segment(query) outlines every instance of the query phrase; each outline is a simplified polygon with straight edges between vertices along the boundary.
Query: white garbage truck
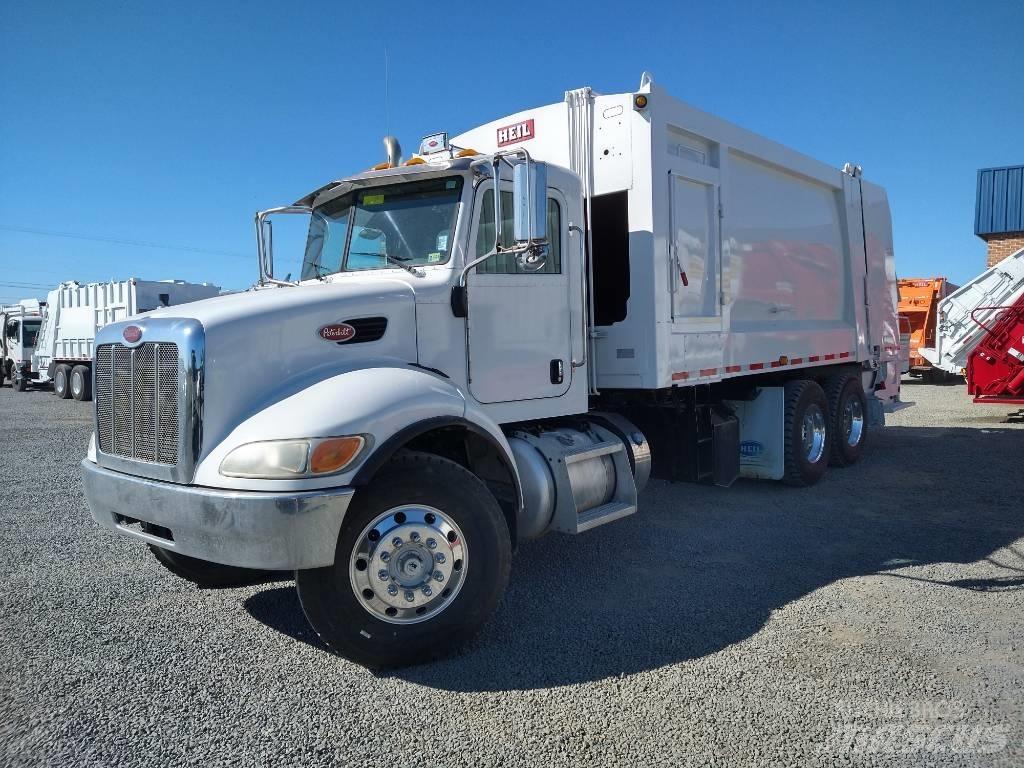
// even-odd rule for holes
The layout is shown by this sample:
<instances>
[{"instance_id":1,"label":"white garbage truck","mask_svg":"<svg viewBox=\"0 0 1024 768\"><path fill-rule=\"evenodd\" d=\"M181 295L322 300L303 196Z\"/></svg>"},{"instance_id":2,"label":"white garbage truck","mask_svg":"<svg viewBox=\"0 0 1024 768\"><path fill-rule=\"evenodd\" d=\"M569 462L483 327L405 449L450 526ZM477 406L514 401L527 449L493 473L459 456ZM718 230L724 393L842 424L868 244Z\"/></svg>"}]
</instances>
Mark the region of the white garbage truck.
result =
<instances>
[{"instance_id":1,"label":"white garbage truck","mask_svg":"<svg viewBox=\"0 0 1024 768\"><path fill-rule=\"evenodd\" d=\"M559 103L510 115L457 136L433 134L404 162L395 139L386 139L387 161L255 216L260 277L253 289L108 325L98 334L95 358L95 434L82 467L88 501L99 524L149 545L159 562L181 577L207 585L246 582L270 571L294 571L302 607L312 626L335 652L373 668L403 665L446 654L467 640L494 611L506 585L515 542L553 532L576 535L636 513L639 493L650 477L728 486L741 476L808 486L860 458L869 432L899 400L900 348L890 215L886 195L853 165L837 169L680 102L644 76L638 91L609 95L574 89ZM279 216L304 216L306 235L299 280L283 280L276 269L272 223Z\"/></svg>"},{"instance_id":2,"label":"white garbage truck","mask_svg":"<svg viewBox=\"0 0 1024 768\"><path fill-rule=\"evenodd\" d=\"M6 380L10 380L14 389L23 391L27 385L28 377L22 374L30 369L32 356L43 319L46 304L36 299L25 299L13 304L0 307L0 335L0 386Z\"/></svg>"},{"instance_id":3,"label":"white garbage truck","mask_svg":"<svg viewBox=\"0 0 1024 768\"><path fill-rule=\"evenodd\" d=\"M920 349L920 354L934 366L945 373L959 376L965 373L971 353L984 339L1002 314L1016 303L1024 293L1024 249L1021 249L983 272L943 299L938 309L934 347Z\"/></svg>"},{"instance_id":4,"label":"white garbage truck","mask_svg":"<svg viewBox=\"0 0 1024 768\"><path fill-rule=\"evenodd\" d=\"M196 284L180 280L149 281L132 278L125 280L82 284L76 281L65 281L48 294L45 315L31 359L31 365L24 367L24 384L52 384L54 393L62 399L73 398L82 401L91 399L92 365L96 332L108 324L162 307L173 306L218 295L220 291L218 286L205 283Z\"/></svg>"}]
</instances>

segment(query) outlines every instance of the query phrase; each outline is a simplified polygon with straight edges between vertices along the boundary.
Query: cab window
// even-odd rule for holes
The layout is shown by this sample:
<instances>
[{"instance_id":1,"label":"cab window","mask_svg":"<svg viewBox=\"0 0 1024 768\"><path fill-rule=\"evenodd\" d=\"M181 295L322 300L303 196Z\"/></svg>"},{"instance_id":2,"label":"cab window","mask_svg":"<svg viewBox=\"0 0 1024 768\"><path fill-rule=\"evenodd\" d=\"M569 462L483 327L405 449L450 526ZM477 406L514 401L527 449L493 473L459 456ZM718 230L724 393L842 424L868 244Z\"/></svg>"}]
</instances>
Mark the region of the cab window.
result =
<instances>
[{"instance_id":1,"label":"cab window","mask_svg":"<svg viewBox=\"0 0 1024 768\"><path fill-rule=\"evenodd\" d=\"M549 198L547 203L548 213L548 255L544 267L535 271L520 269L515 255L505 254L494 256L476 267L477 272L483 274L561 274L560 241L560 209L556 200ZM491 251L495 242L494 203L493 190L487 190L483 196L475 251L477 258ZM503 191L501 199L502 207L502 247L510 247L514 246L513 233L513 200L511 191Z\"/></svg>"}]
</instances>

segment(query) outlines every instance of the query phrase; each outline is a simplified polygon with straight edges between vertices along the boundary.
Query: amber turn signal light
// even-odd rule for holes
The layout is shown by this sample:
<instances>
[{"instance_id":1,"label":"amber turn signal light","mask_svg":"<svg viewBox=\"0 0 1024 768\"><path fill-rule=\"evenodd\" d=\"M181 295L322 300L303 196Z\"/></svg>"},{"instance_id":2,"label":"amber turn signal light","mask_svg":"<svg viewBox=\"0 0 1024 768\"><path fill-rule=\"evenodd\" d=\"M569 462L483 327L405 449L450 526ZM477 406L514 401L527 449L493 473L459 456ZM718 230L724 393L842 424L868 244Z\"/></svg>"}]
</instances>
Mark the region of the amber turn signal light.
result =
<instances>
[{"instance_id":1,"label":"amber turn signal light","mask_svg":"<svg viewBox=\"0 0 1024 768\"><path fill-rule=\"evenodd\" d=\"M365 443L365 438L358 436L325 439L315 446L310 457L310 471L314 474L323 474L337 471L348 465L360 451Z\"/></svg>"},{"instance_id":2,"label":"amber turn signal light","mask_svg":"<svg viewBox=\"0 0 1024 768\"><path fill-rule=\"evenodd\" d=\"M634 107L639 110L640 109L644 109L648 104L648 97L643 94L638 94L634 96Z\"/></svg>"}]
</instances>

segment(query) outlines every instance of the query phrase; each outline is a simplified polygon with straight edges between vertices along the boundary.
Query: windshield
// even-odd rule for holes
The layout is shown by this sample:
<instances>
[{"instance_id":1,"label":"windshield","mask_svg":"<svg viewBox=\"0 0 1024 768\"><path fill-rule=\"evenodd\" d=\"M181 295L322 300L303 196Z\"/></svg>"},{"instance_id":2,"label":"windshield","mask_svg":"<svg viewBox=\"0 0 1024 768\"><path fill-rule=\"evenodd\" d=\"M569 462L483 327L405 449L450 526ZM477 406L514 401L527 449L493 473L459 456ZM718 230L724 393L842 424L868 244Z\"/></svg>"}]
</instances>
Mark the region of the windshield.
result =
<instances>
[{"instance_id":1,"label":"windshield","mask_svg":"<svg viewBox=\"0 0 1024 768\"><path fill-rule=\"evenodd\" d=\"M34 347L41 325L41 321L27 321L23 323L23 336L22 345L25 347Z\"/></svg>"},{"instance_id":2,"label":"windshield","mask_svg":"<svg viewBox=\"0 0 1024 768\"><path fill-rule=\"evenodd\" d=\"M305 280L344 271L420 266L446 263L450 257L463 182L462 177L446 177L358 189L314 209L309 228L301 276Z\"/></svg>"}]
</instances>

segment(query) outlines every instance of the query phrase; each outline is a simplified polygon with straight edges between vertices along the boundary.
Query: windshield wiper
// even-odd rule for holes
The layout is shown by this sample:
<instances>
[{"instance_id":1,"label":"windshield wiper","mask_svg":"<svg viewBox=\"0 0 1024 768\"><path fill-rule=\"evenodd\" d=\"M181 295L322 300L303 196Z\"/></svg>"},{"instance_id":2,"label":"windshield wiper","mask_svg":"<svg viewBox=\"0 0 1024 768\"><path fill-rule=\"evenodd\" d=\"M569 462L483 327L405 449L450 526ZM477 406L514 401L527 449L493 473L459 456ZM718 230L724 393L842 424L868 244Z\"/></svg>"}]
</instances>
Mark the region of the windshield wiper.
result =
<instances>
[{"instance_id":1,"label":"windshield wiper","mask_svg":"<svg viewBox=\"0 0 1024 768\"><path fill-rule=\"evenodd\" d=\"M423 277L424 273L413 266L409 265L403 262L410 260L408 257L399 257L388 254L365 252L350 251L348 255L357 255L380 256L384 258L388 263L393 264L418 277Z\"/></svg>"},{"instance_id":2,"label":"windshield wiper","mask_svg":"<svg viewBox=\"0 0 1024 768\"><path fill-rule=\"evenodd\" d=\"M314 272L314 277L321 281L325 281L326 276L330 274L325 267L316 262L312 262L310 265Z\"/></svg>"}]
</instances>

